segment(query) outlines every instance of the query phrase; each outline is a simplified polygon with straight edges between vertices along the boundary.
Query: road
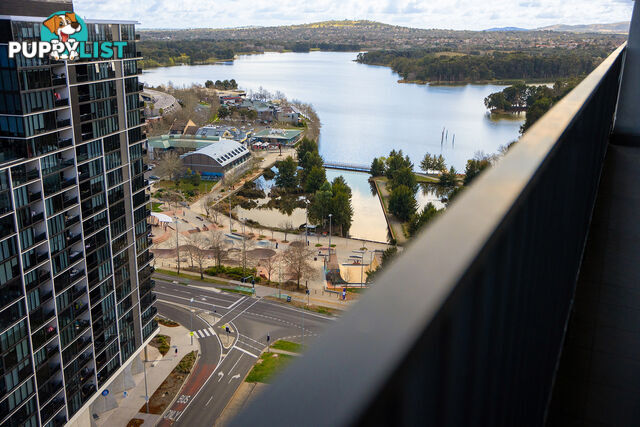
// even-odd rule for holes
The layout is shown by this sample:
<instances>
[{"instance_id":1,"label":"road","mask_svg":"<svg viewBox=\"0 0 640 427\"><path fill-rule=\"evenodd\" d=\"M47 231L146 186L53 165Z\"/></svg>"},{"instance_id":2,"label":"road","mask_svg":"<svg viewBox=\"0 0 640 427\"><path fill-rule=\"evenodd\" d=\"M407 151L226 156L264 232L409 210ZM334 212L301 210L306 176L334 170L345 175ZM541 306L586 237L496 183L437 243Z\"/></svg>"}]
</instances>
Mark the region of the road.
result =
<instances>
[{"instance_id":1,"label":"road","mask_svg":"<svg viewBox=\"0 0 640 427\"><path fill-rule=\"evenodd\" d=\"M303 324L305 340L310 340L321 332L331 322L332 318L264 299L220 292L207 283L192 280L190 286L174 284L171 276L155 274L156 287L154 291L158 297L157 307L161 315L176 321L189 329L193 321L193 330L201 346L201 355L191 375L182 389L179 398L165 415L159 426L201 426L213 426L240 384L267 345L266 338L268 333L271 344L282 337L301 341ZM230 328L230 334L235 340L230 348L224 347L219 335L226 336L225 328L228 324ZM191 305L195 309L192 321L190 310Z\"/></svg>"}]
</instances>

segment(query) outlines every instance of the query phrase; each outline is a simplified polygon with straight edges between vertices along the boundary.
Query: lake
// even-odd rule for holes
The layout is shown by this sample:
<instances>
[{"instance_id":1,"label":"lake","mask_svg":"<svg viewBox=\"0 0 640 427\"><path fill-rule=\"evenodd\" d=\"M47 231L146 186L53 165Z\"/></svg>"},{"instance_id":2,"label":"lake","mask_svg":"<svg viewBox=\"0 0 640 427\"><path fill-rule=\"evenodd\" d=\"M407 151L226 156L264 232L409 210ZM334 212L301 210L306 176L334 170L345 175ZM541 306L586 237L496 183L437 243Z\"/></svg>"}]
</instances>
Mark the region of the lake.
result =
<instances>
[{"instance_id":1,"label":"lake","mask_svg":"<svg viewBox=\"0 0 640 427\"><path fill-rule=\"evenodd\" d=\"M505 86L487 85L436 86L397 83L398 76L386 67L364 65L354 62L357 53L329 52L306 53L273 53L240 56L232 63L157 68L144 71L140 81L155 86L171 82L175 86L188 86L194 83L204 84L206 80L235 79L241 88L250 91L262 87L271 92L282 91L290 99L313 104L322 122L320 152L326 161L362 164L369 164L374 157L385 156L392 149L403 150L417 166L425 153L443 154L448 164L463 172L466 161L478 151L493 153L500 147L516 139L522 120L491 120L482 101L491 93L502 90ZM367 174L327 170L327 179L332 180L335 176L343 175L353 192L354 219L350 232L352 237L384 242L388 240L386 222L378 197L371 192ZM273 209L256 209L246 210L239 208L238 216L255 220L264 225L277 227L287 218L296 226L305 222L304 210L296 208L289 217ZM420 208L432 201L438 208L444 207L435 192L421 188L416 196ZM447 137L441 147L443 128Z\"/></svg>"},{"instance_id":2,"label":"lake","mask_svg":"<svg viewBox=\"0 0 640 427\"><path fill-rule=\"evenodd\" d=\"M320 153L327 161L369 164L374 157L386 155L392 149L402 149L417 166L426 152L444 155L448 164L462 172L467 160L478 151L493 153L501 146L517 138L521 120L506 120L494 121L488 116L483 100L488 94L501 90L505 86L487 85L436 86L397 83L399 78L390 68L353 63L358 53L349 52L311 52L307 53L271 53L239 56L233 63L206 65L167 67L144 70L141 81L154 86L171 82L175 86L186 86L211 80L235 79L243 90L255 90L261 87L272 92L281 91L290 98L313 104L322 122ZM441 137L444 128L449 137L441 148Z\"/></svg>"},{"instance_id":3,"label":"lake","mask_svg":"<svg viewBox=\"0 0 640 427\"><path fill-rule=\"evenodd\" d=\"M327 170L327 178L330 182L336 177L342 175L352 191L352 205L354 212L353 222L350 231L350 236L361 239L383 242L388 242L387 225L378 196L372 190L368 181L369 175L364 173L332 170ZM300 208L293 209L292 215L286 215L275 209L256 208L252 209L244 209L238 206L235 212L239 218L247 218L269 227L279 227L285 221L290 221L296 228L306 222L305 210ZM256 180L259 187L263 189L267 195L274 181L261 177ZM257 200L260 205L265 204L269 199L268 198Z\"/></svg>"}]
</instances>

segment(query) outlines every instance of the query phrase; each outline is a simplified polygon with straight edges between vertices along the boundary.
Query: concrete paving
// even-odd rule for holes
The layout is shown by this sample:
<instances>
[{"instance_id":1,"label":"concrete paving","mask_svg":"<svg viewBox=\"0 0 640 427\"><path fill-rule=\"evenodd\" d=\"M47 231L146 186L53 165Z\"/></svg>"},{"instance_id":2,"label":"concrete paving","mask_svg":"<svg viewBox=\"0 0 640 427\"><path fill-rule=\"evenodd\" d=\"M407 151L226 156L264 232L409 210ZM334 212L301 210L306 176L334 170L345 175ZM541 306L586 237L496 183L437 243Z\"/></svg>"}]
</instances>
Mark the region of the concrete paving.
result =
<instances>
[{"instance_id":1,"label":"concrete paving","mask_svg":"<svg viewBox=\"0 0 640 427\"><path fill-rule=\"evenodd\" d=\"M148 346L147 351L148 360L146 364L148 392L150 397L154 393L183 357L191 351L199 350L199 343L197 339L191 346L188 330L182 326L174 327L166 327L159 324L160 334L171 336L171 350L163 357L155 347ZM136 418L145 420L144 425L154 426L160 419L160 415L138 413L139 409L145 405L145 392L144 373L140 373L133 376L136 385L133 389L127 390L127 397L122 392L115 396L117 407L101 414L98 419L94 420L96 426L116 427L125 426L131 419ZM144 350L141 354L141 360L144 361ZM179 351L176 356L175 349L176 345ZM106 398L100 396L98 400Z\"/></svg>"}]
</instances>

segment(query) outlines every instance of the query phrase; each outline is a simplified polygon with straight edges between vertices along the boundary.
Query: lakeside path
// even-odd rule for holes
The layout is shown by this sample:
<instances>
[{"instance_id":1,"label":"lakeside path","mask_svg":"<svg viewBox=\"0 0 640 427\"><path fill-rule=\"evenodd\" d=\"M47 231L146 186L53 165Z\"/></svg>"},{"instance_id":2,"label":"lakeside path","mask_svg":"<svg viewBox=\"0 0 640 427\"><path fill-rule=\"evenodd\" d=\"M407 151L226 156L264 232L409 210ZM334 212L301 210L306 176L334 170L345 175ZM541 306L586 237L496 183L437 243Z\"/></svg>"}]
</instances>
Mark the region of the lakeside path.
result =
<instances>
[{"instance_id":1,"label":"lakeside path","mask_svg":"<svg viewBox=\"0 0 640 427\"><path fill-rule=\"evenodd\" d=\"M385 199L389 199L389 193L386 187L388 182L378 179L374 179L378 195L385 217L390 228L393 237L398 245L401 246L408 242L403 229L403 224L394 216L389 213L386 206Z\"/></svg>"}]
</instances>

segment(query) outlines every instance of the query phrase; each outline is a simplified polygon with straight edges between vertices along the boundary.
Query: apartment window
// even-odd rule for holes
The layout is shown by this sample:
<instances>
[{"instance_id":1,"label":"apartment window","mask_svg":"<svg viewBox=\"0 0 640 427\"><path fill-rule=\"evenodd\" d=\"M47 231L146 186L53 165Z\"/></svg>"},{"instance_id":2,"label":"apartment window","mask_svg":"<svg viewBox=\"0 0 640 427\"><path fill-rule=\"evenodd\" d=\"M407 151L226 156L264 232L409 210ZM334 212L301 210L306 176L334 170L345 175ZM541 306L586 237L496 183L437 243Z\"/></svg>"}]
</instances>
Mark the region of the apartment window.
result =
<instances>
[{"instance_id":1,"label":"apartment window","mask_svg":"<svg viewBox=\"0 0 640 427\"><path fill-rule=\"evenodd\" d=\"M25 315L23 301L18 301L18 302L7 308L0 313L0 331L6 328L10 325L18 320Z\"/></svg>"},{"instance_id":2,"label":"apartment window","mask_svg":"<svg viewBox=\"0 0 640 427\"><path fill-rule=\"evenodd\" d=\"M54 99L54 95L52 90L44 90L46 91L41 91L26 93L22 95L24 106L24 113L27 114L40 111L51 109L55 107Z\"/></svg>"},{"instance_id":3,"label":"apartment window","mask_svg":"<svg viewBox=\"0 0 640 427\"><path fill-rule=\"evenodd\" d=\"M113 169L122 165L121 155L120 151L116 151L106 155L105 158L106 169L108 170Z\"/></svg>"},{"instance_id":4,"label":"apartment window","mask_svg":"<svg viewBox=\"0 0 640 427\"><path fill-rule=\"evenodd\" d=\"M46 69L39 69L37 70L23 70L18 72L20 82L21 90L29 90L45 88L51 87L52 82L51 78L51 74L50 70Z\"/></svg>"},{"instance_id":5,"label":"apartment window","mask_svg":"<svg viewBox=\"0 0 640 427\"><path fill-rule=\"evenodd\" d=\"M93 141L87 144L82 145L76 148L76 153L77 161L80 162L98 157L102 154L102 145L101 141L97 140L98 141Z\"/></svg>"}]
</instances>

